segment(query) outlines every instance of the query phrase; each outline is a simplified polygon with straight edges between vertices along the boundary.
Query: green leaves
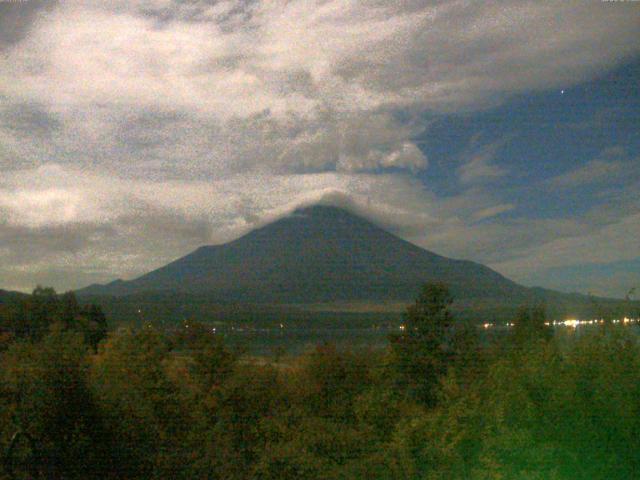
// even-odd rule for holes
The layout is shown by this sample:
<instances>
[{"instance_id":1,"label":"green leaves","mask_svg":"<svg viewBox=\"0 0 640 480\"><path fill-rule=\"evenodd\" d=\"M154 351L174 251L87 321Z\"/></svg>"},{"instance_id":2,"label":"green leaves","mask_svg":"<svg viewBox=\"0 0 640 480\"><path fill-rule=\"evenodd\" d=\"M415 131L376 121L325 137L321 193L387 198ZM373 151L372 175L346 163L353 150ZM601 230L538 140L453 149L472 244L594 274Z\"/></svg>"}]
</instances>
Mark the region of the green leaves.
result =
<instances>
[{"instance_id":1,"label":"green leaves","mask_svg":"<svg viewBox=\"0 0 640 480\"><path fill-rule=\"evenodd\" d=\"M85 343L95 350L100 342L106 337L108 331L106 318L99 306L95 305L80 306L73 292L68 292L59 296L52 288L45 288L38 286L31 295L20 296L12 299L7 305L0 305L0 330L12 338L25 339L36 341L41 339L53 330L60 331L74 331L79 332L83 335Z\"/></svg>"},{"instance_id":2,"label":"green leaves","mask_svg":"<svg viewBox=\"0 0 640 480\"><path fill-rule=\"evenodd\" d=\"M100 478L105 474L107 455L103 448L107 435L97 404L89 385L89 366L86 346L81 335L75 332L56 331L46 336L38 343L15 343L1 356L0 387L4 393L0 410L4 419L0 433L4 439L18 430L26 431L33 439L39 453L39 466L50 478Z\"/></svg>"},{"instance_id":3,"label":"green leaves","mask_svg":"<svg viewBox=\"0 0 640 480\"><path fill-rule=\"evenodd\" d=\"M449 310L452 300L449 290L445 285L437 283L429 283L424 285L421 293L413 305L408 307L404 317L404 324L402 328L402 333L391 337L391 346L394 357L394 364L402 387L407 388L415 398L428 405L433 405L436 400L436 389L439 379L446 371L450 358L447 342L453 322L453 318Z\"/></svg>"},{"instance_id":4,"label":"green leaves","mask_svg":"<svg viewBox=\"0 0 640 480\"><path fill-rule=\"evenodd\" d=\"M507 334L496 344L480 342L473 328L455 324L448 309L452 299L443 285L426 285L416 302L406 310L404 331L393 338L389 349L381 351L343 351L325 344L297 357L277 361L236 356L205 326L192 324L188 335L176 336L150 328L112 332L95 350L81 321L105 325L100 310L82 309L71 295L59 297L44 289L22 306L21 319L55 318L38 337L9 338L0 357L0 448L6 448L16 431L26 431L37 446L38 457L23 444L20 454L50 478L190 479L195 478L258 479L349 479L353 478L410 479L553 479L632 478L640 468L640 342L635 334L616 326L549 338L541 309L522 310L514 335Z\"/></svg>"}]
</instances>

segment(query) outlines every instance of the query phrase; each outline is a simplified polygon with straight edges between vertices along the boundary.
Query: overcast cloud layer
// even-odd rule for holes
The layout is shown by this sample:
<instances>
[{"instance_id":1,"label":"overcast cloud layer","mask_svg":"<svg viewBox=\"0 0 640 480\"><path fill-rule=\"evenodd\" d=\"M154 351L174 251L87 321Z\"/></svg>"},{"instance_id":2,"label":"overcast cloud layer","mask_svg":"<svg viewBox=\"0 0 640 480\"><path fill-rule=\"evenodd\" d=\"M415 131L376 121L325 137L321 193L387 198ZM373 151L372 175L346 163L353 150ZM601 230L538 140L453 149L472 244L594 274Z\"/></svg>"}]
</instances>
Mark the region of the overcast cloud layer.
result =
<instances>
[{"instance_id":1,"label":"overcast cloud layer","mask_svg":"<svg viewBox=\"0 0 640 480\"><path fill-rule=\"evenodd\" d=\"M604 193L603 201L578 218L538 218L510 215L519 205L492 186L515 173L493 161L502 142L472 142L459 162L451 167L458 177L459 191L453 195L438 195L422 174L430 169L431 154L422 139L428 139L431 122L444 115L470 114L502 105L515 95L572 87L634 59L640 52L640 10L636 5L581 2L329 1L89 1L0 3L0 288L31 289L38 281L64 289L117 278L132 278L205 244L229 240L300 205L321 201L351 207L416 243L443 254L487 263L518 281L552 267L631 260L640 256L637 240L640 230L638 157L624 149L585 159L576 169L531 187L539 191L565 189L616 179L623 189Z\"/></svg>"}]
</instances>

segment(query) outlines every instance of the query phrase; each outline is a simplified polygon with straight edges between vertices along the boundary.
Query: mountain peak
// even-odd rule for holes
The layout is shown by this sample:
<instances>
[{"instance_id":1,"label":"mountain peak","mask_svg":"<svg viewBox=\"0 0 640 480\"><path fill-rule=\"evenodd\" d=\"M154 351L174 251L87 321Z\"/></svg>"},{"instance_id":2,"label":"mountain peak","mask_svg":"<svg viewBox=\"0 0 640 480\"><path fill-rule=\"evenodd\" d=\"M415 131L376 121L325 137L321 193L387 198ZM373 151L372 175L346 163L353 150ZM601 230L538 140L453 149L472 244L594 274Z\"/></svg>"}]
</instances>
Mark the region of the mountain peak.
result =
<instances>
[{"instance_id":1,"label":"mountain peak","mask_svg":"<svg viewBox=\"0 0 640 480\"><path fill-rule=\"evenodd\" d=\"M312 205L302 206L295 209L292 213L292 215L305 216L318 218L333 217L359 217L359 215L353 212L348 208L340 207L327 204L314 204Z\"/></svg>"},{"instance_id":2,"label":"mountain peak","mask_svg":"<svg viewBox=\"0 0 640 480\"><path fill-rule=\"evenodd\" d=\"M448 283L456 293L475 296L483 294L497 295L526 290L488 268L472 262L449 259L423 249L400 238L347 209L325 204L317 204L298 208L289 215L252 231L229 243L201 248L163 267L131 281L104 286L105 290L117 295L147 291L163 291L198 292L218 299L251 302L302 303L367 300L411 300L425 281L440 281Z\"/></svg>"},{"instance_id":3,"label":"mountain peak","mask_svg":"<svg viewBox=\"0 0 640 480\"><path fill-rule=\"evenodd\" d=\"M365 310L375 306L406 304L414 299L425 282L444 282L450 287L459 312L474 318L488 318L484 315L512 315L519 304L544 299L566 310L567 305L588 305L587 297L579 298L557 292L529 289L513 282L487 267L470 261L450 259L421 248L398 237L348 209L322 204L299 207L288 215L254 230L231 242L220 245L204 246L181 258L131 281L116 281L106 285L95 285L79 291L79 295L102 296L132 296L132 303L150 293L150 298L169 298L173 309L181 311L193 302L211 306L227 303L311 306L327 305L330 309L342 305L363 305Z\"/></svg>"},{"instance_id":4,"label":"mountain peak","mask_svg":"<svg viewBox=\"0 0 640 480\"><path fill-rule=\"evenodd\" d=\"M265 224L262 228L283 222L290 223L292 222L297 223L301 222L326 226L332 223L339 224L349 223L353 226L360 225L371 224L375 226L375 222L368 219L367 216L356 212L355 209L323 204L315 204L298 207L288 214L272 222Z\"/></svg>"}]
</instances>

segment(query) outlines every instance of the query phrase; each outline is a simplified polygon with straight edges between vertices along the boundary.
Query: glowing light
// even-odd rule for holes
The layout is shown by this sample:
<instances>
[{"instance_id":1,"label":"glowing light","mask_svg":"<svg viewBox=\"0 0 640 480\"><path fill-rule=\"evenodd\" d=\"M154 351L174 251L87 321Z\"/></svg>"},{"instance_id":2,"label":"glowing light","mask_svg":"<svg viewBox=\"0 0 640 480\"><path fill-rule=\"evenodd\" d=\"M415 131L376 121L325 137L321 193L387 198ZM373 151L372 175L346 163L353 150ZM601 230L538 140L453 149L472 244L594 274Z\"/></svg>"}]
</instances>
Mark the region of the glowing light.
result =
<instances>
[{"instance_id":1,"label":"glowing light","mask_svg":"<svg viewBox=\"0 0 640 480\"><path fill-rule=\"evenodd\" d=\"M596 319L582 320L574 318L570 318L565 320L552 320L543 322L545 326L562 326L572 328L576 328L582 325L596 325L605 323L605 319ZM639 319L627 317L609 320L613 324L622 324L627 325L640 322L640 317ZM484 329L494 328L495 324L490 322L486 322L479 325ZM499 325L510 328L516 325L512 322L508 322Z\"/></svg>"},{"instance_id":2,"label":"glowing light","mask_svg":"<svg viewBox=\"0 0 640 480\"><path fill-rule=\"evenodd\" d=\"M405 331L406 328L405 325L400 325L400 327L399 327L401 331Z\"/></svg>"}]
</instances>

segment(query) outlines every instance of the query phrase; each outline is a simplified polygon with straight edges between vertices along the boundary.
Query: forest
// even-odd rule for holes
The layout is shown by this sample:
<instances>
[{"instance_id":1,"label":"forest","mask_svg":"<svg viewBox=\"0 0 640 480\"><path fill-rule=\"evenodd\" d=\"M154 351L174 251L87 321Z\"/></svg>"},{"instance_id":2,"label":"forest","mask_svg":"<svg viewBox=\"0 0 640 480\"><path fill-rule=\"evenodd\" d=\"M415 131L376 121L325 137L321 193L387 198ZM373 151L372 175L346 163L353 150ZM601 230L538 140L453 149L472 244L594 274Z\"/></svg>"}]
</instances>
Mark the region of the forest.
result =
<instances>
[{"instance_id":1,"label":"forest","mask_svg":"<svg viewBox=\"0 0 640 480\"><path fill-rule=\"evenodd\" d=\"M543 305L523 306L508 331L482 339L478 328L456 320L450 310L452 298L445 284L427 284L404 314L403 329L390 336L386 348L341 349L325 343L301 354L254 358L231 348L204 323L169 332L152 326L113 329L98 305L80 305L72 293L59 295L51 289L38 287L32 294L9 299L0 305L0 479L36 478L59 479L613 479L637 479L640 465L640 345L632 327L607 322L583 329L549 327Z\"/></svg>"}]
</instances>

